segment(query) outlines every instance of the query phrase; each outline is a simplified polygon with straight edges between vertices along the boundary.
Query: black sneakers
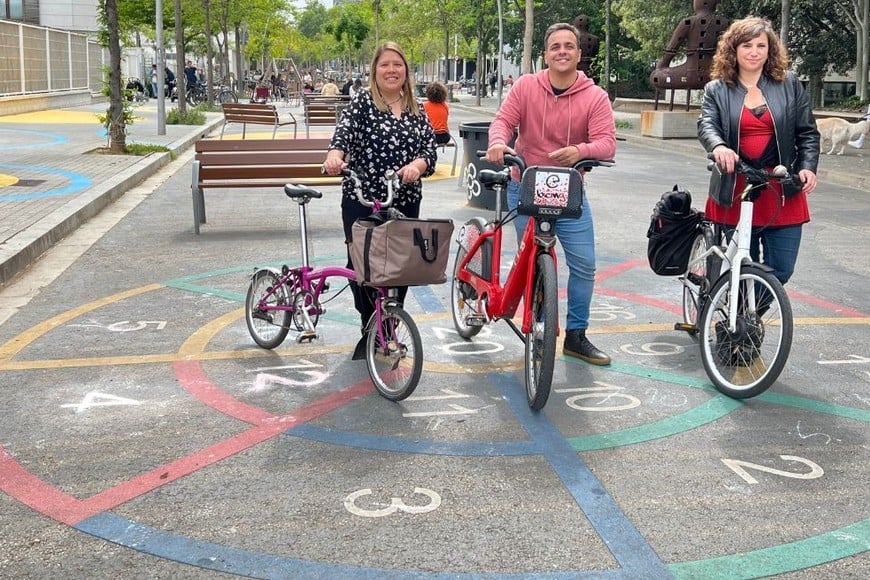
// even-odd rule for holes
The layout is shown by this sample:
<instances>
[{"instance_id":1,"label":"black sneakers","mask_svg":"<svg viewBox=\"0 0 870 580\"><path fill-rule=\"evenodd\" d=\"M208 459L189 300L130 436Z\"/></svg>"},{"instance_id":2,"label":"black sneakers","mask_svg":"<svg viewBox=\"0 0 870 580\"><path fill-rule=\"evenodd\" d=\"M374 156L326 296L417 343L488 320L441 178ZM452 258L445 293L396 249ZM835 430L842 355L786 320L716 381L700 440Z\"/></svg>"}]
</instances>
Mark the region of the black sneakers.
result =
<instances>
[{"instance_id":1,"label":"black sneakers","mask_svg":"<svg viewBox=\"0 0 870 580\"><path fill-rule=\"evenodd\" d=\"M605 366L611 364L611 358L592 344L586 336L585 330L568 330L566 333L563 348L563 355L575 357L594 365Z\"/></svg>"}]
</instances>

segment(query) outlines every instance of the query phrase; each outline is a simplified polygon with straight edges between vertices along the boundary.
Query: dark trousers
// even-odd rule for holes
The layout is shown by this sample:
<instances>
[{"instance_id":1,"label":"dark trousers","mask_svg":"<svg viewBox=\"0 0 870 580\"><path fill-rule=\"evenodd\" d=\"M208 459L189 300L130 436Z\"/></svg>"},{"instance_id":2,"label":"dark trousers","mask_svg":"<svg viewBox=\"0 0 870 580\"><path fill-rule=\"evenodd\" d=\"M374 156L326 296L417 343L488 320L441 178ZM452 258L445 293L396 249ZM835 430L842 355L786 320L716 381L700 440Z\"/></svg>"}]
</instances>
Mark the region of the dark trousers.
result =
<instances>
[{"instance_id":1,"label":"dark trousers","mask_svg":"<svg viewBox=\"0 0 870 580\"><path fill-rule=\"evenodd\" d=\"M363 329L374 312L374 305L376 293L373 289L361 286L352 280L350 285L354 300L354 304L361 317L361 326ZM352 225L358 219L372 215L372 209L354 200L342 199L342 220L346 244L349 244L352 238ZM408 203L395 203L392 205L407 217L418 218L420 210L420 201ZM398 303L403 304L408 290L407 286L396 287L398 291ZM347 258L347 267L352 269L353 267L348 247Z\"/></svg>"}]
</instances>

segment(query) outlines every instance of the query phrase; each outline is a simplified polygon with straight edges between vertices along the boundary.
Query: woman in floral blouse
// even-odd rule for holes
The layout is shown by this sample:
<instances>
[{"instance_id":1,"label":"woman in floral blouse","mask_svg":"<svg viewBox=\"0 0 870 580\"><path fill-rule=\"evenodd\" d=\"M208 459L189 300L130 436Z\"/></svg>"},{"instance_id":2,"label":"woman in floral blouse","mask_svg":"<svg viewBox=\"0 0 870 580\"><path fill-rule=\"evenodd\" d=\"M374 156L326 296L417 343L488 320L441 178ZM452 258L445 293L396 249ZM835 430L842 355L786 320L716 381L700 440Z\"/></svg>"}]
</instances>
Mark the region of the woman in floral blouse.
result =
<instances>
[{"instance_id":1,"label":"woman in floral blouse","mask_svg":"<svg viewBox=\"0 0 870 580\"><path fill-rule=\"evenodd\" d=\"M334 133L324 165L325 171L330 175L337 175L347 166L360 176L364 192L369 199L386 197L386 185L382 179L387 170L395 170L401 178L401 184L392 205L408 217L419 217L422 194L421 178L431 175L435 170L436 156L434 133L422 107L417 101L412 88L407 61L400 47L396 43L386 42L376 50L371 66L374 77L370 90L358 92L344 111ZM346 242L351 239L351 227L357 219L371 214L371 208L360 203L351 182L345 178L342 188L342 218ZM372 294L352 281L351 285L356 309L360 312L363 328L374 311ZM364 358L364 339L360 339L352 358L357 361ZM400 287L398 299L403 303L408 287ZM349 253L347 267L352 268Z\"/></svg>"}]
</instances>

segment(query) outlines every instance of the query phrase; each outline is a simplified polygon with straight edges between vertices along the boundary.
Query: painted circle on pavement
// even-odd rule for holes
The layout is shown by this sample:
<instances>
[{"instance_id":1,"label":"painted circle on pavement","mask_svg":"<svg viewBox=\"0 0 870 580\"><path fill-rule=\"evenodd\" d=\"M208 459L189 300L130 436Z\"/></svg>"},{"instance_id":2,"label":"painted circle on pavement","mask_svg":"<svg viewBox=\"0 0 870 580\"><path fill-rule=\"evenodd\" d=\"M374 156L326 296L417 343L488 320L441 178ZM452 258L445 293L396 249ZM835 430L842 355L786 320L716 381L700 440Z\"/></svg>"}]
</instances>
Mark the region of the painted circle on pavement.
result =
<instances>
[{"instance_id":1,"label":"painted circle on pavement","mask_svg":"<svg viewBox=\"0 0 870 580\"><path fill-rule=\"evenodd\" d=\"M502 455L541 455L557 474L562 474L568 491L610 546L623 574L657 571L676 576L715 575L734 568L739 560L741 567L771 573L808 567L866 550L870 519L800 541L742 554L698 561L663 564L633 526L576 453L638 444L677 434L724 418L742 404L714 393L708 382L676 373L653 371L643 365L618 362L602 372L655 380L712 393L707 402L664 419L606 433L565 438L541 415L531 415L515 373L494 373L490 367L462 364L447 370L448 362L427 371L476 372L491 377L516 418L530 435L528 440L478 443L472 441L438 442L395 436L374 436L319 428L310 421L374 392L368 381L336 387L333 393L281 416L243 402L210 380L202 363L224 357L243 359L267 354L259 351L217 352L206 349L216 335L242 320L243 309L234 309L197 328L176 352L144 356L142 362L170 364L182 387L205 405L249 425L236 436L138 476L84 500L75 499L32 474L0 448L0 466L6 475L2 482L4 492L56 520L93 535L150 554L201 567L252 576L273 575L324 574L336 577L401 572L310 561L210 543L168 532L115 515L110 510L277 436L289 436L362 449L406 453L425 453L464 457ZM49 332L86 314L162 289L201 293L240 301L240 296L202 282L235 271L224 270L137 288L89 303L33 327L0 347L0 370L39 368L39 360L15 361L16 356ZM821 403L766 392L758 400L868 422L868 415ZM804 553L798 568L786 556L797 551ZM323 351L346 352L350 345L325 346ZM643 333L649 325L623 328L626 333ZM444 316L437 313L419 317L431 320ZM89 364L113 364L110 358Z\"/></svg>"}]
</instances>

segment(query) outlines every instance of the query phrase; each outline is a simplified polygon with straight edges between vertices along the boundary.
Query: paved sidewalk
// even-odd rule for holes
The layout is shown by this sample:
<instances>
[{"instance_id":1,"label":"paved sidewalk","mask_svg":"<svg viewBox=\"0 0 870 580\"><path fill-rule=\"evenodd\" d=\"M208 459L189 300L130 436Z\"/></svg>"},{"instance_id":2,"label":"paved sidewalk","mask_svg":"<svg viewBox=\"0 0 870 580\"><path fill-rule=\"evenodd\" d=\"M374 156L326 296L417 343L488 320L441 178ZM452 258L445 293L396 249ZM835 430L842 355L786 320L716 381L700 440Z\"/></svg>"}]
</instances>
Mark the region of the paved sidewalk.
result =
<instances>
[{"instance_id":1,"label":"paved sidewalk","mask_svg":"<svg viewBox=\"0 0 870 580\"><path fill-rule=\"evenodd\" d=\"M92 152L107 145L106 132L96 116L105 113L107 103L98 102L91 105L0 117L0 148L3 152L3 161L0 165L0 286L6 285L15 275L25 269L49 248L171 160L169 154L152 154L144 157L103 155ZM151 101L135 108L136 121L128 127L127 143L161 144L177 155L223 122L221 113L208 113L206 124L201 126L166 125L165 135L157 135L157 101Z\"/></svg>"},{"instance_id":2,"label":"paved sidewalk","mask_svg":"<svg viewBox=\"0 0 870 580\"><path fill-rule=\"evenodd\" d=\"M153 154L146 157L98 155L91 152L106 145L106 135L96 116L105 112L106 104L100 101L89 106L0 117L0 149L5 153L0 168L0 288L52 246L134 186L153 174L171 160L168 154ZM164 145L177 155L222 124L221 113L208 113L205 126L166 125L165 135L157 135L157 101L151 101L136 108L137 121L128 128L128 142ZM862 150L848 148L843 156L822 156L819 174L822 185L826 181L870 191L870 165L866 161L869 144ZM620 140L647 145L661 151L703 152L695 139L665 140L640 136L640 114L617 112ZM453 106L491 118L498 106L497 97L482 98L479 106L476 97L462 94ZM289 109L302 124L301 108ZM231 126L226 131L230 135L242 129ZM174 106L167 102L167 111Z\"/></svg>"}]
</instances>

